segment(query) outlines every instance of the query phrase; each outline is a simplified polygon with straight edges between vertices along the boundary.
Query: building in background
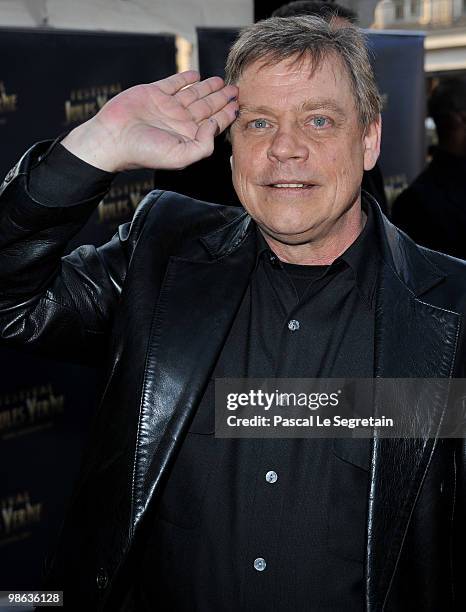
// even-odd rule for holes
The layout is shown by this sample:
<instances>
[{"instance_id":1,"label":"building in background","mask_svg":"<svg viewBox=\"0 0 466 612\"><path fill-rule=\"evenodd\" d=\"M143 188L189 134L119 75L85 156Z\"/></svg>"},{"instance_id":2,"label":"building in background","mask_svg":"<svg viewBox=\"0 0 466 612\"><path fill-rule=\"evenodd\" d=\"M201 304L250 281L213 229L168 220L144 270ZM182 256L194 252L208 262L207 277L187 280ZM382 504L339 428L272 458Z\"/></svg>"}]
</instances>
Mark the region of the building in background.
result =
<instances>
[{"instance_id":1,"label":"building in background","mask_svg":"<svg viewBox=\"0 0 466 612\"><path fill-rule=\"evenodd\" d=\"M374 9L373 23L369 26L374 29L421 30L425 32L425 53L426 93L428 97L434 87L443 79L454 76L466 78L466 0L383 0L376 2L372 2ZM428 147L437 143L433 121L427 117L426 122L426 143ZM357 8L358 0L352 0L349 4ZM367 2L367 0L359 0L359 2Z\"/></svg>"},{"instance_id":2,"label":"building in background","mask_svg":"<svg viewBox=\"0 0 466 612\"><path fill-rule=\"evenodd\" d=\"M358 15L360 26L364 28L386 30L407 30L422 31L426 32L425 47L425 70L428 77L440 77L453 74L466 73L466 0L338 0L338 3L355 11ZM255 0L254 5L255 20L269 16L279 6L284 3L283 0Z\"/></svg>"},{"instance_id":3,"label":"building in background","mask_svg":"<svg viewBox=\"0 0 466 612\"><path fill-rule=\"evenodd\" d=\"M426 52L425 65L426 74L430 77L457 76L462 73L466 74L466 0L382 0L376 5L372 27L380 29L422 30L426 32L425 47Z\"/></svg>"},{"instance_id":4,"label":"building in background","mask_svg":"<svg viewBox=\"0 0 466 612\"><path fill-rule=\"evenodd\" d=\"M177 34L191 44L195 44L195 26L241 26L266 17L282 4L282 0L175 0L168 3L152 0L79 0L79 9L75 0L0 0L0 26L41 27L140 32L169 32ZM360 26L364 28L426 31L426 73L431 76L439 76L466 71L466 0L339 0L341 4L358 12ZM193 53L194 65L197 54Z\"/></svg>"}]
</instances>

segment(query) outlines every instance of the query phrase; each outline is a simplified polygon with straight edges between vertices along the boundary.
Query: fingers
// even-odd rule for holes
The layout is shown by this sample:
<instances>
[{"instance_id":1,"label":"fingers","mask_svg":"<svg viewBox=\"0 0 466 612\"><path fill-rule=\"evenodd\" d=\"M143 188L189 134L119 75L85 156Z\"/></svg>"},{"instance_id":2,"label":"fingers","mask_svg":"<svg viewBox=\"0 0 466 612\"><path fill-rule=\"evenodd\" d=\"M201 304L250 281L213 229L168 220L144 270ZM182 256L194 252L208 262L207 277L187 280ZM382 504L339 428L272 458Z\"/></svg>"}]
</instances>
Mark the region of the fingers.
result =
<instances>
[{"instance_id":1,"label":"fingers","mask_svg":"<svg viewBox=\"0 0 466 612\"><path fill-rule=\"evenodd\" d=\"M238 108L238 104L236 101L232 101L225 106L210 118L217 123L218 129L217 135L222 132L229 126L234 122L237 116Z\"/></svg>"},{"instance_id":2,"label":"fingers","mask_svg":"<svg viewBox=\"0 0 466 612\"><path fill-rule=\"evenodd\" d=\"M195 121L198 122L213 116L228 104L235 101L238 93L237 87L232 85L224 87L220 90L209 94L202 98L194 102L188 106L188 110Z\"/></svg>"},{"instance_id":3,"label":"fingers","mask_svg":"<svg viewBox=\"0 0 466 612\"><path fill-rule=\"evenodd\" d=\"M202 122L197 132L195 140L204 151L204 156L211 155L213 148L213 141L215 136L216 136L226 129L236 118L237 102L233 101L225 106L211 117Z\"/></svg>"},{"instance_id":4,"label":"fingers","mask_svg":"<svg viewBox=\"0 0 466 612\"><path fill-rule=\"evenodd\" d=\"M198 100L224 87L224 81L219 77L212 77L195 83L178 92L176 95L177 100L186 107Z\"/></svg>"},{"instance_id":5,"label":"fingers","mask_svg":"<svg viewBox=\"0 0 466 612\"><path fill-rule=\"evenodd\" d=\"M155 83L163 92L169 95L175 94L185 87L199 81L200 77L199 72L192 70L182 72L170 76Z\"/></svg>"},{"instance_id":6,"label":"fingers","mask_svg":"<svg viewBox=\"0 0 466 612\"><path fill-rule=\"evenodd\" d=\"M213 152L214 144L214 138L219 132L219 127L215 119L211 118L202 123L197 132L196 137L196 142L203 151L203 156L209 155Z\"/></svg>"},{"instance_id":7,"label":"fingers","mask_svg":"<svg viewBox=\"0 0 466 612\"><path fill-rule=\"evenodd\" d=\"M201 122L194 139L179 144L182 148L182 163L178 168L183 168L201 159L209 156L213 153L214 147L214 138L231 124L236 119L237 105L237 101L231 101L211 117Z\"/></svg>"},{"instance_id":8,"label":"fingers","mask_svg":"<svg viewBox=\"0 0 466 612\"><path fill-rule=\"evenodd\" d=\"M188 110L193 120L199 123L212 116L218 112L234 98L238 95L238 88L234 85L229 85L225 86L222 78L218 77L211 77L199 82L199 73L195 71L187 71L176 74L155 83L164 94L171 95Z\"/></svg>"}]
</instances>

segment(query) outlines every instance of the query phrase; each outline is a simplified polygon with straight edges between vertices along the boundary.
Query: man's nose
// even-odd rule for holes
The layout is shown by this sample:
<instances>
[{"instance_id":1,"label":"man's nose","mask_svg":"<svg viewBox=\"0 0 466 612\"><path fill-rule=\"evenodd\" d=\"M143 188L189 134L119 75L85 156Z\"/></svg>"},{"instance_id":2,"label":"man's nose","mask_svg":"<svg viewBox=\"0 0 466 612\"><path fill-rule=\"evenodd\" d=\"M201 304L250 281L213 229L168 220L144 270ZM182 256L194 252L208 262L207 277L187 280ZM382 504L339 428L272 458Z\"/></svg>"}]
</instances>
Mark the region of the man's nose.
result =
<instances>
[{"instance_id":1,"label":"man's nose","mask_svg":"<svg viewBox=\"0 0 466 612\"><path fill-rule=\"evenodd\" d=\"M303 137L298 128L289 126L290 127L280 127L274 136L267 153L269 160L274 161L285 162L291 159L304 160L308 158L309 152Z\"/></svg>"}]
</instances>

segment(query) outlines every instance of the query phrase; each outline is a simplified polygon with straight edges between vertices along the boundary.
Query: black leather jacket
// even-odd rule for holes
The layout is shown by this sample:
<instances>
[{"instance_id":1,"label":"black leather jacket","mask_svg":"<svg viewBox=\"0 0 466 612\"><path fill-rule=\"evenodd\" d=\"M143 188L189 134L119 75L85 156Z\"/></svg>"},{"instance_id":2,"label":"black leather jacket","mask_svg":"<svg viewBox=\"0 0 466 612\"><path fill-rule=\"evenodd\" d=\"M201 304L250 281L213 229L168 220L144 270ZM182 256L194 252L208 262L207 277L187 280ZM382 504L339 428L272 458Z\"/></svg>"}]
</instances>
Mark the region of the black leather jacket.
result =
<instances>
[{"instance_id":1,"label":"black leather jacket","mask_svg":"<svg viewBox=\"0 0 466 612\"><path fill-rule=\"evenodd\" d=\"M0 336L5 343L34 346L43 352L86 363L108 362L108 379L76 491L53 563L48 586L66 590L67 610L132 610L130 586L137 575L139 545L144 539L146 520L206 384L249 279L255 258L252 219L241 209L203 203L169 192L152 191L141 203L131 224L124 224L110 242L101 247L83 246L62 259L63 247L82 226L97 204L96 199L61 208L48 208L31 198L27 190L28 170L50 143L34 146L6 178L0 198ZM375 439L372 451L365 568L366 610L431 611L465 609L464 578L460 574L465 531L465 441L435 438L443 405L427 426L432 435L423 439ZM373 203L383 253L377 291L375 365L376 377L465 377L465 349L466 263L419 247L389 223ZM415 419L417 408L408 405Z\"/></svg>"}]
</instances>

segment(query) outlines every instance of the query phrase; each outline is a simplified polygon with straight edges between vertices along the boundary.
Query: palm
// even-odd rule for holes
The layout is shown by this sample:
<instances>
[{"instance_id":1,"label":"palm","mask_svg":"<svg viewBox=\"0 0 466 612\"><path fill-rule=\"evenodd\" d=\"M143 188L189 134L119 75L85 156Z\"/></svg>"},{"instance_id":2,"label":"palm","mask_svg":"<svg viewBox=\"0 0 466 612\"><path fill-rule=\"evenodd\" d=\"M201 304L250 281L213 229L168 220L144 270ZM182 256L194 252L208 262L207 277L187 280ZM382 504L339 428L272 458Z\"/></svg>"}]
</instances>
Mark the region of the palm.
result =
<instances>
[{"instance_id":1,"label":"palm","mask_svg":"<svg viewBox=\"0 0 466 612\"><path fill-rule=\"evenodd\" d=\"M237 104L233 99L238 92L235 86L224 86L222 79L215 77L199 82L196 72L188 72L176 75L155 83L137 86L123 92L106 104L95 118L110 136L109 141L119 159L119 169L142 167L158 169L174 169L181 168L212 153L215 133L223 130L234 120Z\"/></svg>"}]
</instances>

